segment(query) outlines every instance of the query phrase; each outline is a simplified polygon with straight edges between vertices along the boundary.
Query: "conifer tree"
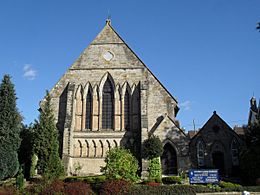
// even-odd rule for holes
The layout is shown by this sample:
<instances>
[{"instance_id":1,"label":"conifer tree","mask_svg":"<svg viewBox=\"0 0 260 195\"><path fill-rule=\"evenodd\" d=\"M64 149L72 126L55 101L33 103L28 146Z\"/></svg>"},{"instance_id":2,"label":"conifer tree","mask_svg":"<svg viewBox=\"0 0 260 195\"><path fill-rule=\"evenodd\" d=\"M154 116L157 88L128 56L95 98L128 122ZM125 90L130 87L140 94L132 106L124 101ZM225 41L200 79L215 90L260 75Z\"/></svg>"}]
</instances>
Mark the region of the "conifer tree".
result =
<instances>
[{"instance_id":1,"label":"conifer tree","mask_svg":"<svg viewBox=\"0 0 260 195\"><path fill-rule=\"evenodd\" d=\"M260 178L260 124L258 120L256 123L252 124L249 125L247 130L245 139L246 143L246 148L244 148L240 154L240 164L242 181L247 185L253 185L257 184L255 183L258 178Z\"/></svg>"},{"instance_id":2,"label":"conifer tree","mask_svg":"<svg viewBox=\"0 0 260 195\"><path fill-rule=\"evenodd\" d=\"M62 163L59 157L58 148L59 150L58 135L58 131L55 124L55 120L51 106L51 98L48 92L46 92L46 97L42 105L42 108L40 112L39 120L40 121L36 122L35 129L34 153L38 156L37 168L38 172L44 176L45 178L50 179L56 178L63 174L64 171Z\"/></svg>"},{"instance_id":3,"label":"conifer tree","mask_svg":"<svg viewBox=\"0 0 260 195\"><path fill-rule=\"evenodd\" d=\"M10 75L4 75L2 82L0 86L0 180L2 180L14 176L17 172L19 168L18 156L18 152L20 141L19 135L21 127L21 117L16 106L16 96L14 86L11 81Z\"/></svg>"}]
</instances>

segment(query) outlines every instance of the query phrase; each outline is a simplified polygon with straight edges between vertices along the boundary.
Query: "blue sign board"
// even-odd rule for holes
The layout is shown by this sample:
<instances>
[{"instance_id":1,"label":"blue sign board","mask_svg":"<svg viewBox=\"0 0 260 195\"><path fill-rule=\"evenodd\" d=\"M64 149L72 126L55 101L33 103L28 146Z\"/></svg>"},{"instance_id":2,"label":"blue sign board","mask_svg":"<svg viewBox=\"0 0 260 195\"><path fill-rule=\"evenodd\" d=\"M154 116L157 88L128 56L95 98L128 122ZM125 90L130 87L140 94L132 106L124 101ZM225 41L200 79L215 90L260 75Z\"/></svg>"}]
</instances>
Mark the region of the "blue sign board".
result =
<instances>
[{"instance_id":1,"label":"blue sign board","mask_svg":"<svg viewBox=\"0 0 260 195\"><path fill-rule=\"evenodd\" d=\"M219 182L219 178L218 169L191 169L189 172L189 178L190 184L197 184L195 183L205 184L210 183L215 184Z\"/></svg>"}]
</instances>

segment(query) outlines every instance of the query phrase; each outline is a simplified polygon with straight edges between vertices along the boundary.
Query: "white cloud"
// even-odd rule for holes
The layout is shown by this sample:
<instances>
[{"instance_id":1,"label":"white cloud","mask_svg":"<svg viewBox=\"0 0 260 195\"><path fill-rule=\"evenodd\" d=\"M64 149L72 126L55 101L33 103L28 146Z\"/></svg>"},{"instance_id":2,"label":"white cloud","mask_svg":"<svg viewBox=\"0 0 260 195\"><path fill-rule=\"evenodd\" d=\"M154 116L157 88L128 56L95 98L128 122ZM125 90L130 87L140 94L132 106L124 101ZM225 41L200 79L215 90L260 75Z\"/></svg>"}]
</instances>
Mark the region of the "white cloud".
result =
<instances>
[{"instance_id":1,"label":"white cloud","mask_svg":"<svg viewBox=\"0 0 260 195\"><path fill-rule=\"evenodd\" d=\"M23 68L23 73L24 71L23 76L24 77L29 80L33 80L35 79L37 75L37 71L32 68L30 64L25 64Z\"/></svg>"},{"instance_id":2,"label":"white cloud","mask_svg":"<svg viewBox=\"0 0 260 195\"><path fill-rule=\"evenodd\" d=\"M180 108L181 107L186 111L191 109L191 101L187 100L179 104Z\"/></svg>"}]
</instances>

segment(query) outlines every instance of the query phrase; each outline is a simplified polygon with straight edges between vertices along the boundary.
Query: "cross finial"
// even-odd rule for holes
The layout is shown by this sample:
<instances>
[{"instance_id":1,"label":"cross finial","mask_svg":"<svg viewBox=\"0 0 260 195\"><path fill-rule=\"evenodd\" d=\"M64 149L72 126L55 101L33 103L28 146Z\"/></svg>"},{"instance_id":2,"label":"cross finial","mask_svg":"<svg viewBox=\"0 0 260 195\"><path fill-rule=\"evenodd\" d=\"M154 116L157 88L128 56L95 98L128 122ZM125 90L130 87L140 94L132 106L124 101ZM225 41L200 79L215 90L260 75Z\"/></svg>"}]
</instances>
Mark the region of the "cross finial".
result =
<instances>
[{"instance_id":1,"label":"cross finial","mask_svg":"<svg viewBox=\"0 0 260 195\"><path fill-rule=\"evenodd\" d=\"M110 24L111 22L111 17L110 10L108 10L108 15L107 16L106 23Z\"/></svg>"}]
</instances>

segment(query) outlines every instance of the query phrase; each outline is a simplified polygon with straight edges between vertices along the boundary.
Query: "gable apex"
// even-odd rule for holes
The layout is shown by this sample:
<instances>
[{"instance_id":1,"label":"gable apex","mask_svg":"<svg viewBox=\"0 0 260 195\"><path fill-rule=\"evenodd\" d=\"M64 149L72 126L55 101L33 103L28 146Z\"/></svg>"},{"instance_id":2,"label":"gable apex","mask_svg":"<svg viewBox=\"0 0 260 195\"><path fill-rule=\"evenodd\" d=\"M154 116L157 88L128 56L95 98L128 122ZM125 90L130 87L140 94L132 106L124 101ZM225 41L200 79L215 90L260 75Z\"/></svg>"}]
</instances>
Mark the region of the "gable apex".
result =
<instances>
[{"instance_id":1,"label":"gable apex","mask_svg":"<svg viewBox=\"0 0 260 195\"><path fill-rule=\"evenodd\" d=\"M117 44L124 43L124 41L122 39L116 32L111 25L111 24L110 20L107 20L105 25L103 29L101 31L91 43L92 45L99 44Z\"/></svg>"}]
</instances>

